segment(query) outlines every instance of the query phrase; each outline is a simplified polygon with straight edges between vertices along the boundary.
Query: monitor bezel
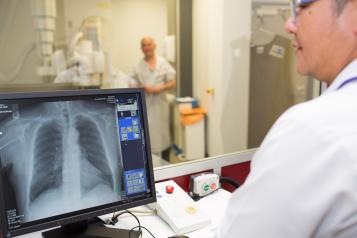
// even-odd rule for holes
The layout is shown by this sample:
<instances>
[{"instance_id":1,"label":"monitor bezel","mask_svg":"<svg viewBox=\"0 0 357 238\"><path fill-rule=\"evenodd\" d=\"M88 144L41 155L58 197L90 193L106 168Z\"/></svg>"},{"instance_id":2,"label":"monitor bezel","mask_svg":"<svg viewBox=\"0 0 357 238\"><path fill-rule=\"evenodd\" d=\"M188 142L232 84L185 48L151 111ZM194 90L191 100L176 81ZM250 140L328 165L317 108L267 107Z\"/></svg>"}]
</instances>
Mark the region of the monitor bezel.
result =
<instances>
[{"instance_id":1,"label":"monitor bezel","mask_svg":"<svg viewBox=\"0 0 357 238\"><path fill-rule=\"evenodd\" d=\"M154 178L152 158L149 135L149 128L148 124L146 103L144 90L141 88L120 88L116 89L95 89L56 91L40 92L26 92L4 93L0 93L0 100L15 99L33 99L40 98L73 97L102 95L125 94L135 93L140 94L143 124L145 133L144 132L146 147L146 153L148 157L148 178L151 182L148 184L151 188L151 192L152 196L131 202L128 204L117 204L113 203L104 205L104 206L108 205L107 207L93 211L89 211L83 212L83 210L73 212L69 215L65 217L22 228L21 227L12 231L9 231L7 226L4 202L3 185L2 176L0 176L0 224L1 232L0 237L12 237L34 232L59 226L81 221L125 209L156 202L156 194Z\"/></svg>"}]
</instances>

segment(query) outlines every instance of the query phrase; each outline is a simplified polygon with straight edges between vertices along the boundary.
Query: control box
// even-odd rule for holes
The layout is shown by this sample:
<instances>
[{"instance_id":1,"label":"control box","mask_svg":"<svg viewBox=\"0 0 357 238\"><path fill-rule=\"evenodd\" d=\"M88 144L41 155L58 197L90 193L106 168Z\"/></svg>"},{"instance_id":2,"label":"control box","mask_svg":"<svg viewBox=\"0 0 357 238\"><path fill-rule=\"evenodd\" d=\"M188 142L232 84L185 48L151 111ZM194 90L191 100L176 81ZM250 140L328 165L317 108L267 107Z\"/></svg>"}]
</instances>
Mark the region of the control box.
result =
<instances>
[{"instance_id":1,"label":"control box","mask_svg":"<svg viewBox=\"0 0 357 238\"><path fill-rule=\"evenodd\" d=\"M201 173L203 174L192 175L190 178L190 191L193 196L199 197L203 197L215 191L220 188L219 181L219 175L211 173Z\"/></svg>"}]
</instances>

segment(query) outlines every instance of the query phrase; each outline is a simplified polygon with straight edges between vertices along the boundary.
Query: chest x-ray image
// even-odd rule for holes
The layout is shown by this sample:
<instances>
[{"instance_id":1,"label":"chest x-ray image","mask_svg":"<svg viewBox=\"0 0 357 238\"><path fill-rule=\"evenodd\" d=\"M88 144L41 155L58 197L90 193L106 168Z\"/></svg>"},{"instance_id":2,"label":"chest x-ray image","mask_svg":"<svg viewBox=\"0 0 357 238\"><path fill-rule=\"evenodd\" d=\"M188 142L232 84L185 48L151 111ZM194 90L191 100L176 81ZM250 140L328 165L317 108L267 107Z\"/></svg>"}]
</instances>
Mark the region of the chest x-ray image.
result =
<instances>
[{"instance_id":1,"label":"chest x-ray image","mask_svg":"<svg viewBox=\"0 0 357 238\"><path fill-rule=\"evenodd\" d=\"M113 103L77 100L75 101L49 102L40 102L6 105L8 112L0 111L0 148L2 180L8 197L7 208L11 208L18 216L22 216L22 222L26 222L113 202L121 200L122 182L122 161L120 148L117 115Z\"/></svg>"}]
</instances>

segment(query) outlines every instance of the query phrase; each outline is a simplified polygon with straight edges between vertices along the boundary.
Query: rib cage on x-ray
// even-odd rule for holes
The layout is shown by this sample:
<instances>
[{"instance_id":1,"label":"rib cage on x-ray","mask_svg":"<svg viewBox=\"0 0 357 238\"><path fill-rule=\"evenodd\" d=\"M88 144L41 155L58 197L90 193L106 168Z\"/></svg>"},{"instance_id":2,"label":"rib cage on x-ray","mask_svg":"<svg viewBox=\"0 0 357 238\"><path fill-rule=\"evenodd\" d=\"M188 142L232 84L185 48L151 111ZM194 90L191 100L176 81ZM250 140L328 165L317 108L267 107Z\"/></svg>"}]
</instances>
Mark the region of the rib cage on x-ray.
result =
<instances>
[{"instance_id":1,"label":"rib cage on x-ray","mask_svg":"<svg viewBox=\"0 0 357 238\"><path fill-rule=\"evenodd\" d=\"M33 169L30 192L30 202L32 202L43 192L49 189L59 188L63 183L63 176L62 172L63 166L63 132L63 127L58 120L52 120L47 122L46 122L39 128L35 137L34 151L33 164Z\"/></svg>"},{"instance_id":2,"label":"rib cage on x-ray","mask_svg":"<svg viewBox=\"0 0 357 238\"><path fill-rule=\"evenodd\" d=\"M39 103L28 106L19 105L19 118L10 117L0 122L0 126L3 136L0 140L1 165L5 168L10 166L14 167L9 178L16 196L18 214L24 214L24 221L29 221L55 215L60 214L119 200L121 196L115 191L122 190L122 162L116 116L114 105L103 102L70 101L72 102L55 102Z\"/></svg>"},{"instance_id":3,"label":"rib cage on x-ray","mask_svg":"<svg viewBox=\"0 0 357 238\"><path fill-rule=\"evenodd\" d=\"M97 135L101 135L99 129L92 119L84 116L79 116L76 118L76 122L75 126L79 133L79 142L82 154L81 163L85 166L81 166L81 175L80 173L82 194L91 189L94 185L88 177L93 175L87 170L85 170L87 163L93 166L101 172L98 175L98 179L102 183L108 185L112 189L114 189L113 184L113 177L112 173L108 164L109 160L102 158L106 158L102 137L98 137Z\"/></svg>"}]
</instances>

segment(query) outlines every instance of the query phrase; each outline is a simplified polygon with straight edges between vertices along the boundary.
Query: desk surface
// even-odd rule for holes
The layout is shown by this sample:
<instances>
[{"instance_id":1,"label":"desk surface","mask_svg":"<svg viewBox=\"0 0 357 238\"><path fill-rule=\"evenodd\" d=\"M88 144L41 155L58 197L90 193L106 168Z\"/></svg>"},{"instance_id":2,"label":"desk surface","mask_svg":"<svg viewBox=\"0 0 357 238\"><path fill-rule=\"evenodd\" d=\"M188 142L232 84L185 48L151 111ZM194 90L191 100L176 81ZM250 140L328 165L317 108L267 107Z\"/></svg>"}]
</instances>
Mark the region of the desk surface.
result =
<instances>
[{"instance_id":1,"label":"desk surface","mask_svg":"<svg viewBox=\"0 0 357 238\"><path fill-rule=\"evenodd\" d=\"M187 234L185 234L191 238L214 238L215 230L222 218L229 199L231 195L230 193L222 189L204 198L197 202L198 206L211 218L212 224L210 227L204 228ZM153 214L151 215L136 213L134 208L134 213L139 219L142 226L144 226L150 230L156 238L165 238L174 235L174 233L167 223L158 216ZM136 220L130 215L125 214L119 217L118 222L115 226L116 228L130 229L135 226L138 226ZM29 234L18 237L20 238L38 238L42 237L40 232L36 232ZM143 235L144 238L150 238L151 236L148 232L144 230ZM135 208L139 210L148 209L145 205L144 207ZM113 214L109 214L100 218L110 217Z\"/></svg>"}]
</instances>

